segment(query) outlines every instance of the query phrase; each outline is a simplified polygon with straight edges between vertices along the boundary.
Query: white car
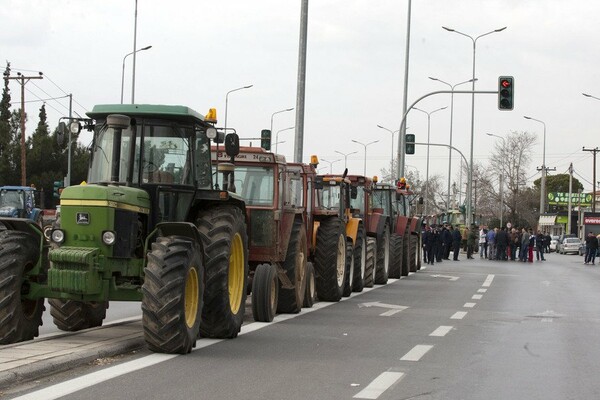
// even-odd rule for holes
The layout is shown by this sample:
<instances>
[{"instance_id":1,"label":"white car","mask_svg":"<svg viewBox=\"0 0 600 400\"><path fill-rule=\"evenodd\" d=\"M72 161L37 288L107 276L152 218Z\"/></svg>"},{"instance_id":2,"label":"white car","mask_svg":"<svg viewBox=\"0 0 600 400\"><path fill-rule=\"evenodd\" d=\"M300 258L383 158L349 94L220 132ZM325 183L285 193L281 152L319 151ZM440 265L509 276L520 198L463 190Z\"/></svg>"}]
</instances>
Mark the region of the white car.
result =
<instances>
[{"instance_id":1,"label":"white car","mask_svg":"<svg viewBox=\"0 0 600 400\"><path fill-rule=\"evenodd\" d=\"M579 249L582 245L580 240L577 238L565 238L561 244L559 244L558 251L561 254L565 254L570 253L577 254L579 253Z\"/></svg>"},{"instance_id":2,"label":"white car","mask_svg":"<svg viewBox=\"0 0 600 400\"><path fill-rule=\"evenodd\" d=\"M551 252L553 251L557 251L558 238L560 238L557 236L551 236L551 239L549 247Z\"/></svg>"}]
</instances>

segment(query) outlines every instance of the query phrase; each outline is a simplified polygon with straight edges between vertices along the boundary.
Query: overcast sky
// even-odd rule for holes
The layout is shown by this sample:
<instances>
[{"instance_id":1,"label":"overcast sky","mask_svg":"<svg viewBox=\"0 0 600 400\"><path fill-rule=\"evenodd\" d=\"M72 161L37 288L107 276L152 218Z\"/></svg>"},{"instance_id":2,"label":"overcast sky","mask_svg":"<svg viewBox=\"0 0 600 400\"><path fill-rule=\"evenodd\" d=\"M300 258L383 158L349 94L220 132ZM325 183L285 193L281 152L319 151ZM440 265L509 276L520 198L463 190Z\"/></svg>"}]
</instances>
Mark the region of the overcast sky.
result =
<instances>
[{"instance_id":1,"label":"overcast sky","mask_svg":"<svg viewBox=\"0 0 600 400\"><path fill-rule=\"evenodd\" d=\"M506 30L483 37L477 43L476 68L477 90L496 90L498 75L515 76L515 111L498 111L496 95L476 95L474 158L487 165L495 139L485 134L507 135L510 131L528 131L539 135L528 177L532 180L540 176L535 169L542 165L543 125L523 118L524 114L546 122L546 165L563 174L571 161L587 191L592 187L592 154L581 149L599 145L600 101L582 96L582 91L600 97L600 2L591 0L414 0L412 6L410 63L408 104L424 94L447 87L427 78L432 76L453 84L468 80L472 77L472 43L468 38L442 29L442 25L475 36L506 26ZM236 128L241 137L255 137L269 125L272 113L296 105L300 0L224 0L220 1L138 0L137 48L152 45L151 49L137 54L135 103L182 104L205 114L210 107L217 107L220 127L224 123L225 95L231 89L252 84L252 88L229 95L228 126ZM348 157L349 172L362 174L364 150L351 139L365 143L380 140L367 148L367 175L379 175L391 158L391 134L375 126L379 124L397 131L401 119L407 11L407 0L310 0L309 8L304 161L312 154L331 161L343 158L333 151L359 152ZM0 12L0 60L10 61L15 72L42 71L49 79L27 83L26 101L63 96L63 91L74 94L76 112L82 114L96 104L119 103L123 57L133 50L134 0L52 0L4 0ZM454 107L454 144L468 157L470 144L471 95L456 95ZM449 143L450 107L431 116L431 143ZM447 181L448 150L432 147L430 155L430 175L439 174ZM416 135L419 142L427 140L427 115L414 111L408 117L409 132ZM67 99L46 101L51 127L67 114ZM426 148L417 146L417 154L407 156L407 169L416 168L425 176ZM427 111L450 105L450 95L439 95L423 100L418 106ZM293 160L293 129L280 133L279 152ZM273 132L295 125L294 111L275 115ZM131 101L132 56L127 58L125 69L125 102ZM30 117L26 132L35 130L40 101L25 105ZM14 81L10 84L13 101L20 101L20 86ZM333 164L334 170L343 170L343 160ZM458 156L454 155L453 172L458 172ZM470 83L456 89L469 89Z\"/></svg>"}]
</instances>

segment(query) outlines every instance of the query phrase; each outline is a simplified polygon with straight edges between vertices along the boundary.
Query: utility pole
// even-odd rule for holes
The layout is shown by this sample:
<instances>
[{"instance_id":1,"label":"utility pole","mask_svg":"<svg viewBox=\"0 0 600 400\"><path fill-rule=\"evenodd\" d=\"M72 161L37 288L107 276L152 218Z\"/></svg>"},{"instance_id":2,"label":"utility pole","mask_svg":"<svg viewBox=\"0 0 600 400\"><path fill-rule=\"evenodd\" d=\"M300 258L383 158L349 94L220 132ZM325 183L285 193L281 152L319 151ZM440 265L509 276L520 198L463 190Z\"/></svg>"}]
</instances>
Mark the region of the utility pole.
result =
<instances>
[{"instance_id":1,"label":"utility pole","mask_svg":"<svg viewBox=\"0 0 600 400\"><path fill-rule=\"evenodd\" d=\"M301 7L299 45L297 88L295 129L294 162L301 163L303 155L304 125L305 101L306 72L307 52L307 39L308 17L308 6L309 0L301 0Z\"/></svg>"},{"instance_id":2,"label":"utility pole","mask_svg":"<svg viewBox=\"0 0 600 400\"><path fill-rule=\"evenodd\" d=\"M592 212L595 212L596 198L596 153L600 151L598 147L596 147L592 149L587 149L583 147L582 151L588 151L593 153L593 183L592 204Z\"/></svg>"},{"instance_id":3,"label":"utility pole","mask_svg":"<svg viewBox=\"0 0 600 400\"><path fill-rule=\"evenodd\" d=\"M5 77L5 80L16 80L21 86L21 113L20 117L21 129L21 186L26 186L26 158L25 135L25 85L29 80L34 79L43 79L42 72L38 72L39 76L27 76L23 75L18 71L16 77L10 77L12 76Z\"/></svg>"},{"instance_id":4,"label":"utility pole","mask_svg":"<svg viewBox=\"0 0 600 400\"><path fill-rule=\"evenodd\" d=\"M542 186L542 182L541 180L540 185L540 209L539 211L540 215L546 212L546 195L545 191L546 187L545 182ZM543 166L537 168L537 171L542 171L542 180L543 180L545 181L548 171L556 171L555 167L551 168Z\"/></svg>"},{"instance_id":5,"label":"utility pole","mask_svg":"<svg viewBox=\"0 0 600 400\"><path fill-rule=\"evenodd\" d=\"M572 200L571 198L572 194L572 185L573 169L573 165L574 164L570 163L569 170L569 185L568 206L568 212L567 229L566 234L570 234L571 232L571 222Z\"/></svg>"}]
</instances>

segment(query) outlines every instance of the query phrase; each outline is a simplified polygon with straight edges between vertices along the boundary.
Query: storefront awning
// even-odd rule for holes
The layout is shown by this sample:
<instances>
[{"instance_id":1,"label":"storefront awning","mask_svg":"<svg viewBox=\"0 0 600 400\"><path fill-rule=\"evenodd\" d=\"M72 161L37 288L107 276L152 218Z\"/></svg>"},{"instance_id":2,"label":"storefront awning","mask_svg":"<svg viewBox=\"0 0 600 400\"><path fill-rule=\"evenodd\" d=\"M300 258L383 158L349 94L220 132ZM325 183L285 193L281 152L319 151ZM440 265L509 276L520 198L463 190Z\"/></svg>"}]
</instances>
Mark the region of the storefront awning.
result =
<instances>
[{"instance_id":1,"label":"storefront awning","mask_svg":"<svg viewBox=\"0 0 600 400\"><path fill-rule=\"evenodd\" d=\"M541 216L540 216L538 224L540 226L551 226L555 225L556 215L543 215Z\"/></svg>"}]
</instances>

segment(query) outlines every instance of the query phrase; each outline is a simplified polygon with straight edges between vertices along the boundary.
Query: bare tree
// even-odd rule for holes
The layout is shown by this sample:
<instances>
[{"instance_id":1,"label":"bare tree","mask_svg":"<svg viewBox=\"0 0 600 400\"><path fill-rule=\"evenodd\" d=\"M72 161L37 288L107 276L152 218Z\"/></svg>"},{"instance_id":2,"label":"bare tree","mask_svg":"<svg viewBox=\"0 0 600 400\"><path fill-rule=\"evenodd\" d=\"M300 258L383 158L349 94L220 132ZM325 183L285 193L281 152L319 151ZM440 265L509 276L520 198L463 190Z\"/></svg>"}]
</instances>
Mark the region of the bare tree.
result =
<instances>
[{"instance_id":1,"label":"bare tree","mask_svg":"<svg viewBox=\"0 0 600 400\"><path fill-rule=\"evenodd\" d=\"M518 215L522 213L529 214L525 211L530 208L528 202L519 195L526 190L526 174L531 161L532 149L537 140L536 135L525 131L513 131L501 141L496 141L490 160L491 164L490 168L498 178L502 176L505 188L507 189L503 197L503 205L508 209L507 220L516 221L526 216L524 215ZM498 196L498 204L500 200Z\"/></svg>"}]
</instances>

